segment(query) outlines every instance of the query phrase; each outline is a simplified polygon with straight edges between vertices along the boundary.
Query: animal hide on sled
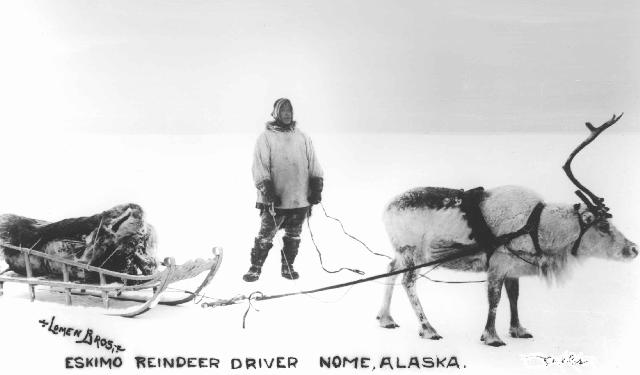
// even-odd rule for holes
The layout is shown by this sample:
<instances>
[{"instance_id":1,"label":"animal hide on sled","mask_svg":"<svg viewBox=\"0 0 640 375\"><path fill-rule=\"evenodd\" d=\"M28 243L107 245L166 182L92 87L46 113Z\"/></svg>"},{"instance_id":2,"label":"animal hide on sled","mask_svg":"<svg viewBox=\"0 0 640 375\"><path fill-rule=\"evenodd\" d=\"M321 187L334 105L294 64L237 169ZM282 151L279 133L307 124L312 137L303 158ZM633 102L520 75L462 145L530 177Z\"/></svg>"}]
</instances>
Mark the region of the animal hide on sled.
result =
<instances>
[{"instance_id":1,"label":"animal hide on sled","mask_svg":"<svg viewBox=\"0 0 640 375\"><path fill-rule=\"evenodd\" d=\"M147 275L155 272L158 265L155 255L155 234L152 226L145 222L143 209L134 203L117 206L98 214L92 216L66 219L52 223L11 214L0 215L0 242L7 244L27 248L61 258L113 271L135 275L140 274ZM30 262L34 276L62 276L62 264L32 255ZM11 271L26 276L25 258L21 252L3 247L2 254ZM86 272L70 266L69 271L72 278L92 282L97 280L98 275L93 272Z\"/></svg>"}]
</instances>

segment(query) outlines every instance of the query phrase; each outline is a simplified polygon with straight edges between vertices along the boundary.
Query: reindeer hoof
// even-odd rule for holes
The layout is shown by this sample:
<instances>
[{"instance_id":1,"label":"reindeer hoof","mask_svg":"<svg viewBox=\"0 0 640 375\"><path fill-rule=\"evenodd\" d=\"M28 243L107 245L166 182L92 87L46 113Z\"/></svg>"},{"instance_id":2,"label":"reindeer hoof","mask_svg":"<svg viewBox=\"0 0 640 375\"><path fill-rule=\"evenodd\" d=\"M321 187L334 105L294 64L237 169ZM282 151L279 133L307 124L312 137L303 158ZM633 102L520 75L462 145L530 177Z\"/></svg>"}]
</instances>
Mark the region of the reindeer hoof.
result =
<instances>
[{"instance_id":1,"label":"reindeer hoof","mask_svg":"<svg viewBox=\"0 0 640 375\"><path fill-rule=\"evenodd\" d=\"M393 319L391 316L387 315L388 316L379 316L375 317L379 320L379 323L380 327L390 329L398 328L399 326Z\"/></svg>"},{"instance_id":2,"label":"reindeer hoof","mask_svg":"<svg viewBox=\"0 0 640 375\"><path fill-rule=\"evenodd\" d=\"M490 346L497 347L507 345L496 335L498 334L492 334L494 335L484 332L486 333L483 333L480 339L485 344Z\"/></svg>"},{"instance_id":3,"label":"reindeer hoof","mask_svg":"<svg viewBox=\"0 0 640 375\"><path fill-rule=\"evenodd\" d=\"M533 335L528 332L525 328L521 327L511 327L509 331L511 337L516 338L533 338Z\"/></svg>"},{"instance_id":4,"label":"reindeer hoof","mask_svg":"<svg viewBox=\"0 0 640 375\"><path fill-rule=\"evenodd\" d=\"M499 340L495 341L488 342L486 340L485 343L486 344L490 346L497 347L504 346L506 345L503 341Z\"/></svg>"},{"instance_id":5,"label":"reindeer hoof","mask_svg":"<svg viewBox=\"0 0 640 375\"><path fill-rule=\"evenodd\" d=\"M520 334L514 333L512 331L511 336L513 338L523 338L527 339L529 338L533 338L533 335L529 333Z\"/></svg>"},{"instance_id":6,"label":"reindeer hoof","mask_svg":"<svg viewBox=\"0 0 640 375\"><path fill-rule=\"evenodd\" d=\"M419 332L419 336L424 339L437 340L439 340L443 338L443 337L436 332L432 330L422 330Z\"/></svg>"}]
</instances>

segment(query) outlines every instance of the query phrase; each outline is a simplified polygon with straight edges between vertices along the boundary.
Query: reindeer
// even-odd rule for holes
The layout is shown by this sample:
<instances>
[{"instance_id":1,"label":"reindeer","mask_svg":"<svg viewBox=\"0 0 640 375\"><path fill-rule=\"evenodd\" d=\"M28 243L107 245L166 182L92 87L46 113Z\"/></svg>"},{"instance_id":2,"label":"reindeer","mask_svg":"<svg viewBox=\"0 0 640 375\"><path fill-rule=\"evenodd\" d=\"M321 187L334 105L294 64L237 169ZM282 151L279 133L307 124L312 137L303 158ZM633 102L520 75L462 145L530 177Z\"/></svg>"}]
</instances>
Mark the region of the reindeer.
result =
<instances>
[{"instance_id":1,"label":"reindeer","mask_svg":"<svg viewBox=\"0 0 640 375\"><path fill-rule=\"evenodd\" d=\"M494 347L505 345L496 332L495 325L496 312L504 284L509 299L511 315L509 334L515 338L530 338L534 337L520 323L518 315L519 276L538 275L549 280L561 278L569 266L579 258L596 257L618 260L632 260L638 255L637 247L610 223L611 215L602 198L595 195L575 178L571 170L571 163L574 157L600 134L619 120L622 114L613 118L597 128L586 122L590 135L570 155L563 167L569 179L579 189L575 192L581 200L582 204L546 204L534 191L518 186L502 186L487 190L478 188L467 191L444 188L427 187L410 190L396 197L386 207L383 218L387 232L396 254L387 269L391 272L447 257L459 251L460 258L439 265L449 269L487 273L489 311L481 342ZM415 269L404 273L402 283L421 326L419 334L422 338L436 340L442 338L428 321L416 292L415 283L419 273ZM380 326L386 328L398 328L390 313L390 306L396 275L389 277L378 318Z\"/></svg>"}]
</instances>

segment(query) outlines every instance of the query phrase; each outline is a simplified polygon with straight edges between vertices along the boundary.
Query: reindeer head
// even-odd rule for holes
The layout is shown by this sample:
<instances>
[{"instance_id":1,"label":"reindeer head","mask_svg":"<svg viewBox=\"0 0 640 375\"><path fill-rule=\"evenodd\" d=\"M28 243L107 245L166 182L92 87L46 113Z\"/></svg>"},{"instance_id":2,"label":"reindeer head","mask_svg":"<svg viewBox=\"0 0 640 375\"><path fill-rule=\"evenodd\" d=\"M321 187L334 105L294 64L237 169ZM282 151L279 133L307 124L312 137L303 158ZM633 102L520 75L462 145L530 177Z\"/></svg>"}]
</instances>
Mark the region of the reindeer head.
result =
<instances>
[{"instance_id":1,"label":"reindeer head","mask_svg":"<svg viewBox=\"0 0 640 375\"><path fill-rule=\"evenodd\" d=\"M586 126L590 130L590 134L571 154L563 166L565 172L570 180L579 189L574 192L584 203L573 206L578 217L580 228L580 235L571 252L575 256L579 255L621 260L629 260L635 258L638 254L637 246L629 240L610 223L611 214L608 207L604 203L604 198L598 197L577 180L571 170L571 163L577 154L605 130L617 122L623 114L618 116L614 114L610 120L598 127L595 127L587 121Z\"/></svg>"},{"instance_id":2,"label":"reindeer head","mask_svg":"<svg viewBox=\"0 0 640 375\"><path fill-rule=\"evenodd\" d=\"M579 216L581 228L585 228L579 243L573 254L580 257L594 257L625 261L634 259L638 254L638 250L636 244L629 240L610 222L609 218L603 216L597 217L586 205L578 204L576 210Z\"/></svg>"}]
</instances>

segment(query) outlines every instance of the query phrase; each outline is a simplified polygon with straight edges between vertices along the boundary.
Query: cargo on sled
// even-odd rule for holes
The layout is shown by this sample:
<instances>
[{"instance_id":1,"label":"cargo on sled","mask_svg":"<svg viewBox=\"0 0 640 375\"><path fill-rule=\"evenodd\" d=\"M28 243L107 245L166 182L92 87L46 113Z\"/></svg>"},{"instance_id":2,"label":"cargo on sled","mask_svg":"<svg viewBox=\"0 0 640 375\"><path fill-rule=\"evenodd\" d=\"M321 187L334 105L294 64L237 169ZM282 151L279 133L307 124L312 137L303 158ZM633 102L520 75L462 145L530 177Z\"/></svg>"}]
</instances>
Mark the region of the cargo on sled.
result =
<instances>
[{"instance_id":1,"label":"cargo on sled","mask_svg":"<svg viewBox=\"0 0 640 375\"><path fill-rule=\"evenodd\" d=\"M72 305L72 295L100 296L109 314L131 317L144 313L158 304L179 305L193 300L215 275L222 261L222 248L214 247L212 258L192 260L177 266L173 258L166 258L161 264L155 257L155 234L152 226L145 221L143 209L135 204L124 204L92 216L67 219L52 223L10 214L0 215L0 253L9 267L0 273L0 297L5 282L23 283L28 285L31 301L35 300L35 286L49 286L52 290L64 293L67 305ZM193 292L185 292L180 296L169 297L165 291L173 283L195 277L206 272L204 279ZM122 310L108 308L110 299L139 302L135 305Z\"/></svg>"}]
</instances>

